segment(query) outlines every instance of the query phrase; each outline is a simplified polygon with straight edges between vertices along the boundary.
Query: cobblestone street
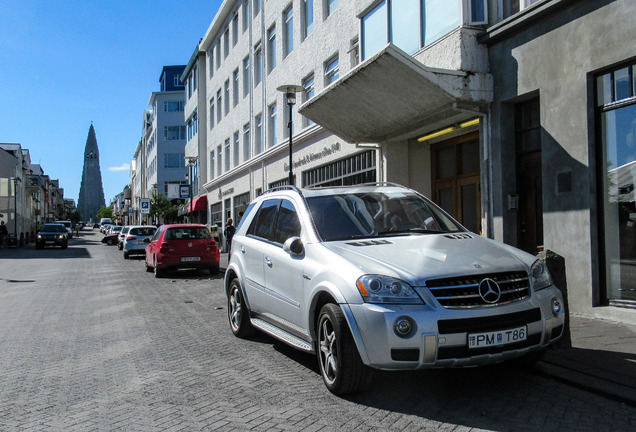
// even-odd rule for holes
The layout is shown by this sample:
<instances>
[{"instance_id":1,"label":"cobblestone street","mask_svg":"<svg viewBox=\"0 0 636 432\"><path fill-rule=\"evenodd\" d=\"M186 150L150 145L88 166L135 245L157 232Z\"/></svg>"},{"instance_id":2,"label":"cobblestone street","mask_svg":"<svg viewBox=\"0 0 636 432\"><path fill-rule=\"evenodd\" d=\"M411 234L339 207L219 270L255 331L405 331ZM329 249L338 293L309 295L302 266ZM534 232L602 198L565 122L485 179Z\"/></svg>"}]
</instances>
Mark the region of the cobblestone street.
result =
<instances>
[{"instance_id":1,"label":"cobblestone street","mask_svg":"<svg viewBox=\"0 0 636 432\"><path fill-rule=\"evenodd\" d=\"M636 430L636 408L510 366L397 373L378 373L371 391L342 399L328 393L318 372L315 357L294 350L264 335L241 341L230 333L221 276L211 278L205 273L180 272L159 280L144 271L143 259L124 260L120 250L100 243L101 235L97 230L84 230L79 238L71 239L68 250L24 248L0 251L0 430L5 431L185 431L288 430L292 431L435 430L492 430L583 431Z\"/></svg>"}]
</instances>

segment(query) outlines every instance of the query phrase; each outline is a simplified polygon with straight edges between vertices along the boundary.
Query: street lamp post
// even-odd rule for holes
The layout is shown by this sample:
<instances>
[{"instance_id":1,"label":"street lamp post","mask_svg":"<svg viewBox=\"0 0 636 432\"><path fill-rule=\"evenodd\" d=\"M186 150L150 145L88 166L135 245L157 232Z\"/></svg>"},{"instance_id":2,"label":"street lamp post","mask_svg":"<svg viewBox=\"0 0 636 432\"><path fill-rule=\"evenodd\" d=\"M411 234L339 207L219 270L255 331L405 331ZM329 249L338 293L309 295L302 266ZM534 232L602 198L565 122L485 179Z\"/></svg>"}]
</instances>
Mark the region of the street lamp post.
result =
<instances>
[{"instance_id":1,"label":"street lamp post","mask_svg":"<svg viewBox=\"0 0 636 432\"><path fill-rule=\"evenodd\" d=\"M288 181L289 185L294 185L293 169L292 154L292 148L293 122L292 118L293 110L292 112L293 106L296 102L296 93L304 91L304 87L296 85L282 85L277 88L277 90L285 94L286 101L289 107L289 120L288 124L289 132L289 179Z\"/></svg>"},{"instance_id":2,"label":"street lamp post","mask_svg":"<svg viewBox=\"0 0 636 432\"><path fill-rule=\"evenodd\" d=\"M17 183L22 181L21 180L21 179L17 177L15 177L14 179L13 177L14 189L14 234L17 242Z\"/></svg>"}]
</instances>

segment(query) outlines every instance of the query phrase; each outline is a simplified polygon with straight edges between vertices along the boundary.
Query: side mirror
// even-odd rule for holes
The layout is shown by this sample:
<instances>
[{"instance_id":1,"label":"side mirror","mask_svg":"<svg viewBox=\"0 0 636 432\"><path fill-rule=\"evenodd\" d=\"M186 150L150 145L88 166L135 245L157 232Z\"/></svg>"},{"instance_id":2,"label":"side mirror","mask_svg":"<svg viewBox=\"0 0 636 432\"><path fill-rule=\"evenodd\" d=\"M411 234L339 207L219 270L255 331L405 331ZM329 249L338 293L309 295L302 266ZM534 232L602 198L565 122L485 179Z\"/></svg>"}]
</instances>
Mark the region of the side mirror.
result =
<instances>
[{"instance_id":1,"label":"side mirror","mask_svg":"<svg viewBox=\"0 0 636 432\"><path fill-rule=\"evenodd\" d=\"M145 243L150 243L150 238L144 238L143 241Z\"/></svg>"},{"instance_id":2,"label":"side mirror","mask_svg":"<svg viewBox=\"0 0 636 432\"><path fill-rule=\"evenodd\" d=\"M304 253L304 246L302 240L298 237L292 237L287 239L283 245L283 250L291 255L295 257L301 257Z\"/></svg>"}]
</instances>

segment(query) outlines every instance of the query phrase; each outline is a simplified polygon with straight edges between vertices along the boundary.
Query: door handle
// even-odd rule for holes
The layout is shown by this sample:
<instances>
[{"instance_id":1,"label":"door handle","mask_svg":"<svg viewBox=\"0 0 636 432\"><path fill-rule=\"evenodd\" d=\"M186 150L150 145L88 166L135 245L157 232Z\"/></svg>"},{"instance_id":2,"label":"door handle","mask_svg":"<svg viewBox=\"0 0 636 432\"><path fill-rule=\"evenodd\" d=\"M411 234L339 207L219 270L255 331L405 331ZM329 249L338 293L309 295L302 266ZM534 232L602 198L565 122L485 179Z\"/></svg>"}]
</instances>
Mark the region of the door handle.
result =
<instances>
[{"instance_id":1,"label":"door handle","mask_svg":"<svg viewBox=\"0 0 636 432\"><path fill-rule=\"evenodd\" d=\"M245 249L242 244L240 247L240 252L244 254L245 254Z\"/></svg>"},{"instance_id":2,"label":"door handle","mask_svg":"<svg viewBox=\"0 0 636 432\"><path fill-rule=\"evenodd\" d=\"M267 266L271 268L273 264L272 263L271 259L269 257L265 257L265 262Z\"/></svg>"}]
</instances>

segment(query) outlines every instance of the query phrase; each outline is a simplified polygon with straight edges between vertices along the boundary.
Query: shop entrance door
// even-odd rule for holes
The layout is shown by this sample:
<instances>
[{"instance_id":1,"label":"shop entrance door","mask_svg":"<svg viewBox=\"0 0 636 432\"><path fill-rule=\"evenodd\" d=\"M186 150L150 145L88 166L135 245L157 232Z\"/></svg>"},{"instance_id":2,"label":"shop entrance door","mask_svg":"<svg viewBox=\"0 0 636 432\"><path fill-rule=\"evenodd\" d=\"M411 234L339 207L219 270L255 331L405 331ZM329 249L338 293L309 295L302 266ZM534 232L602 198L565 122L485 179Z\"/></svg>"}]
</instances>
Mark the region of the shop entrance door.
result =
<instances>
[{"instance_id":1,"label":"shop entrance door","mask_svg":"<svg viewBox=\"0 0 636 432\"><path fill-rule=\"evenodd\" d=\"M433 200L469 230L476 233L481 234L480 164L479 137L478 133L473 133L432 145L433 167L432 171L433 177Z\"/></svg>"},{"instance_id":2,"label":"shop entrance door","mask_svg":"<svg viewBox=\"0 0 636 432\"><path fill-rule=\"evenodd\" d=\"M519 197L519 206L517 224L517 246L528 253L536 254L539 246L543 246L543 219L542 196L541 138L540 107L539 98L534 98L516 105L515 110L516 177L517 193Z\"/></svg>"}]
</instances>

